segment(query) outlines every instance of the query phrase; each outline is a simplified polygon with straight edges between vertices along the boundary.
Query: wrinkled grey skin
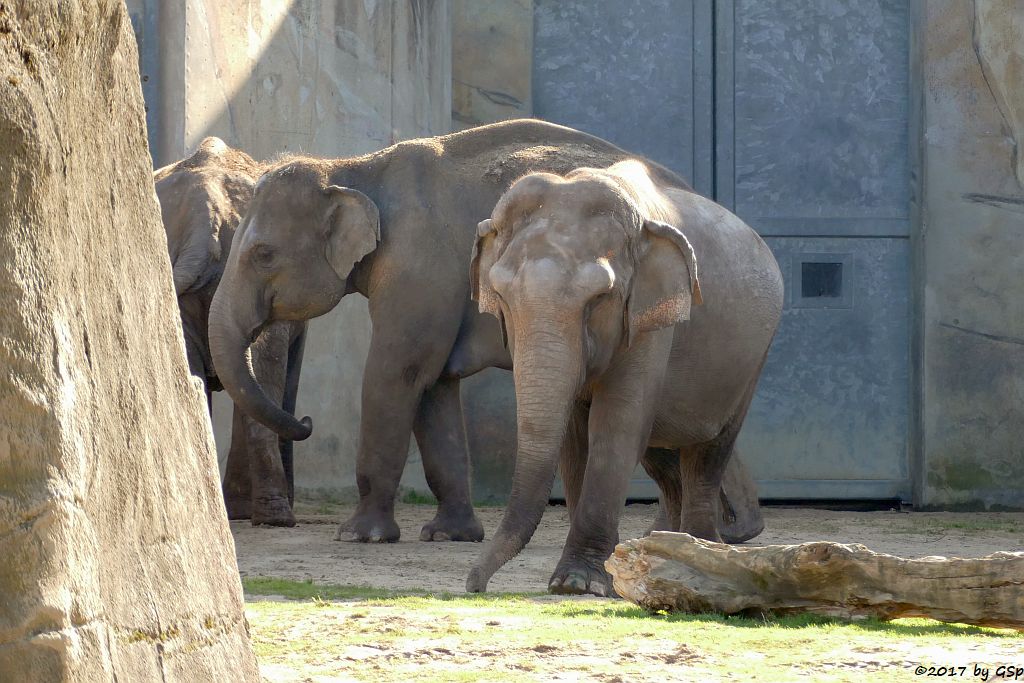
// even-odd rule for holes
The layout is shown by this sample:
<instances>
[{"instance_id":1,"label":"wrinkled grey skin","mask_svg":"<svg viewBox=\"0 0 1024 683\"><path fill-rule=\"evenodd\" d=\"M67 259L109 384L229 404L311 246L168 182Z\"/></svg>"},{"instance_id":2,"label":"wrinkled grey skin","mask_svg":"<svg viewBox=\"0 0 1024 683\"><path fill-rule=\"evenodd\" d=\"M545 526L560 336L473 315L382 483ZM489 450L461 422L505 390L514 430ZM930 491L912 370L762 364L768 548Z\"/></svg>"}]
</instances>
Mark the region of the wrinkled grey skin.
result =
<instances>
[{"instance_id":1,"label":"wrinkled grey skin","mask_svg":"<svg viewBox=\"0 0 1024 683\"><path fill-rule=\"evenodd\" d=\"M496 318L480 313L470 297L469 264L479 218L488 214L514 179L534 169L564 173L585 165L607 166L629 155L604 141L568 128L533 120L520 120L485 126L442 137L408 141L367 156L335 160L293 158L283 161L260 178L251 207L240 227L210 314L211 349L220 379L239 407L286 438L305 439L312 427L308 418L300 422L267 399L243 359L253 336L274 320L306 320L330 311L347 293L358 292L368 298L373 333L364 373L357 475L360 500L353 517L340 526L338 539L396 542L401 534L394 518L394 501L412 433L418 441L429 486L439 501L436 517L421 529L421 540L480 541L484 532L471 506L469 460L458 381L487 367L512 368ZM666 184L687 187L680 178L660 167L652 171Z\"/></svg>"},{"instance_id":2,"label":"wrinkled grey skin","mask_svg":"<svg viewBox=\"0 0 1024 683\"><path fill-rule=\"evenodd\" d=\"M738 449L734 448L733 455L728 461L716 502L717 527L722 540L727 543L742 543L759 535L764 529L764 520L759 503L756 484L741 458ZM641 461L646 472L660 486L660 503L657 517L648 531L679 531L684 528L681 516L683 482L678 451L664 449L648 448Z\"/></svg>"},{"instance_id":3,"label":"wrinkled grey skin","mask_svg":"<svg viewBox=\"0 0 1024 683\"><path fill-rule=\"evenodd\" d=\"M604 563L618 541L618 521L633 468L649 448L676 450L681 468L681 531L719 542L715 506L724 473L782 311L782 278L773 255L756 233L724 208L689 191L663 184L644 162L629 159L604 170L583 167L563 177L545 173L530 174L516 182L479 226L470 272L481 311L495 316L503 327L514 362L518 425L517 455L511 496L502 523L470 572L468 591L484 591L492 574L525 547L541 518L557 468L560 464L572 523L563 553L549 583L552 593L613 594Z\"/></svg>"},{"instance_id":4,"label":"wrinkled grey skin","mask_svg":"<svg viewBox=\"0 0 1024 683\"><path fill-rule=\"evenodd\" d=\"M209 404L212 392L221 388L209 351L208 324L209 307L220 280L236 227L251 201L253 189L262 167L246 155L213 137L205 139L192 156L155 171L154 178L167 238L190 372L203 382ZM293 526L292 445L236 409L233 416L232 439L223 486L228 515L230 519L251 519L253 524ZM303 323L284 323L267 328L253 347L252 362L255 371L275 401L294 412L304 333Z\"/></svg>"}]
</instances>

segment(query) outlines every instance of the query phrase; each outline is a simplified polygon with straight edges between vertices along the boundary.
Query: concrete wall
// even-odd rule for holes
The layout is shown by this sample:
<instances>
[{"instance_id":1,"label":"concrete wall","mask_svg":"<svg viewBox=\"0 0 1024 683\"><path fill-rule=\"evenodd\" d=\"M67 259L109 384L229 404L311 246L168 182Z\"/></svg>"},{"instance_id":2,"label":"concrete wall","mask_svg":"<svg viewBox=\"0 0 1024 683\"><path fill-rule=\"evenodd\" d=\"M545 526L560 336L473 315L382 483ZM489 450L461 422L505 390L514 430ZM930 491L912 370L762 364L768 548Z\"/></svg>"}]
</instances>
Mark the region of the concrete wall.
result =
<instances>
[{"instance_id":1,"label":"concrete wall","mask_svg":"<svg viewBox=\"0 0 1024 683\"><path fill-rule=\"evenodd\" d=\"M916 144L913 233L912 426L908 439L913 456L914 501L919 505L1024 506L1024 276L1024 153L1017 148L1024 135L1023 6L1015 0L914 0L912 21L911 140ZM155 161L162 164L184 156L205 135L216 134L260 158L290 149L337 157L380 148L398 139L463 127L532 113L533 0L422 0L411 2L361 0L268 2L253 0L127 0L137 32ZM298 409L317 418L316 435L296 448L298 485L343 490L352 487L359 418L359 385L370 333L364 300L350 296L335 312L313 322ZM507 489L514 446L514 396L508 374L492 369L464 382L463 390L478 499L500 499ZM217 399L216 434L223 449L230 426L224 395ZM405 485L423 486L414 445Z\"/></svg>"},{"instance_id":2,"label":"concrete wall","mask_svg":"<svg viewBox=\"0 0 1024 683\"><path fill-rule=\"evenodd\" d=\"M918 111L919 171L916 175L919 228L917 244L918 362L920 421L911 441L918 449L915 503L927 506L1024 506L1024 172L1024 40L1024 4L1011 0L917 0L916 77L919 84L913 95Z\"/></svg>"},{"instance_id":3,"label":"concrete wall","mask_svg":"<svg viewBox=\"0 0 1024 683\"><path fill-rule=\"evenodd\" d=\"M454 126L460 129L512 118L527 117L532 114L532 72L534 25L533 16L534 0L494 0L487 2L476 0L453 0L452 116Z\"/></svg>"},{"instance_id":4,"label":"concrete wall","mask_svg":"<svg viewBox=\"0 0 1024 683\"><path fill-rule=\"evenodd\" d=\"M154 161L158 166L188 155L206 135L216 135L262 160L284 152L303 152L326 157L350 156L376 150L402 139L446 133L451 129L451 8L448 0L281 0L127 0L139 42ZM301 488L329 488L334 494L353 490L363 367L369 343L370 325L365 298L356 295L346 298L335 311L311 322L297 410L315 417L314 436L296 446L296 485ZM230 400L221 392L214 401L214 429L222 461L230 440ZM425 488L413 443L406 485Z\"/></svg>"}]
</instances>

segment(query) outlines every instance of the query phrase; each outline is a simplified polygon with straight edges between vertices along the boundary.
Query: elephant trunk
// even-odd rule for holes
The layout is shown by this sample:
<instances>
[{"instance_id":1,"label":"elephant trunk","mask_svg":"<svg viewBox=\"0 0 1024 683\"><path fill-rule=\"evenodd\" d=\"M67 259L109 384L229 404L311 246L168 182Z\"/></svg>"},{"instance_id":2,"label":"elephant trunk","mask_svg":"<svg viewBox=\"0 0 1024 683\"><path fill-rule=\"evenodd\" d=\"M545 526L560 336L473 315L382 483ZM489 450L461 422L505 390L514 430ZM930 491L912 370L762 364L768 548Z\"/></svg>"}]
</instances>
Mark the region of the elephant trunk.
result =
<instances>
[{"instance_id":1,"label":"elephant trunk","mask_svg":"<svg viewBox=\"0 0 1024 683\"><path fill-rule=\"evenodd\" d=\"M505 514L494 536L478 558L467 579L467 592L484 592L492 575L521 551L531 538L543 515L551 490L574 400L579 387L580 354L566 342L569 337L558 332L536 332L517 340L514 362L514 374L516 391L518 440L512 488Z\"/></svg>"},{"instance_id":2,"label":"elephant trunk","mask_svg":"<svg viewBox=\"0 0 1024 683\"><path fill-rule=\"evenodd\" d=\"M215 294L211 305L209 325L210 349L218 378L237 406L245 413L286 439L295 441L307 439L312 432L311 418L305 417L300 421L269 399L255 378L251 363L250 345L257 333L266 324L266 316L261 316L254 311L246 315L239 314L240 305L228 294L229 288L226 276Z\"/></svg>"}]
</instances>

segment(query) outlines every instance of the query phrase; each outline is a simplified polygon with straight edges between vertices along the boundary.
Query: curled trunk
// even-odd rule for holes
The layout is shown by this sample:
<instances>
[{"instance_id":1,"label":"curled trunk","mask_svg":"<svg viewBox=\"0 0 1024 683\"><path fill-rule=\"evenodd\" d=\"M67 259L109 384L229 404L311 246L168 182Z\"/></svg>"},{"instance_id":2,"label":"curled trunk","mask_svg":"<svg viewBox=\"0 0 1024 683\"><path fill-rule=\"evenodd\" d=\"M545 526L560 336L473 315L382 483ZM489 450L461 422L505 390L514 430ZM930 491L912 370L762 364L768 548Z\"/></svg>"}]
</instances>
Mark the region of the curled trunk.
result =
<instances>
[{"instance_id":1,"label":"curled trunk","mask_svg":"<svg viewBox=\"0 0 1024 683\"><path fill-rule=\"evenodd\" d=\"M237 308L228 299L227 288L223 281L212 302L209 325L210 345L211 353L218 378L237 406L249 416L287 440L302 440L308 438L312 430L310 418L305 417L300 421L268 398L256 379L252 367L249 347L254 333L266 323L256 315L240 316Z\"/></svg>"}]
</instances>

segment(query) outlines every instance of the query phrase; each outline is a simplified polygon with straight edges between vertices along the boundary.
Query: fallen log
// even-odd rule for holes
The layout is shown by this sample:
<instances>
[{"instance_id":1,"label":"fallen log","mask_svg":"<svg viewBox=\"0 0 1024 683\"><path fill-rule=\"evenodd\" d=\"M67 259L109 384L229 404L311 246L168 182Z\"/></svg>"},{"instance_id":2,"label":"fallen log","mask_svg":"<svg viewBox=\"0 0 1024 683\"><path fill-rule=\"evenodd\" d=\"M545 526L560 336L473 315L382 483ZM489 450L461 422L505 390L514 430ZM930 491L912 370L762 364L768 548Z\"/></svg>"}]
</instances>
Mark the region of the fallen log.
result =
<instances>
[{"instance_id":1,"label":"fallen log","mask_svg":"<svg viewBox=\"0 0 1024 683\"><path fill-rule=\"evenodd\" d=\"M1024 630L1024 552L1000 552L981 558L930 557L909 559L874 552L862 545L824 542L756 547L738 547L701 540L684 533L656 532L647 537L620 543L605 564L618 595L648 609L738 615L807 613L853 619L875 617L884 620L906 617L924 617L942 621Z\"/></svg>"}]
</instances>

